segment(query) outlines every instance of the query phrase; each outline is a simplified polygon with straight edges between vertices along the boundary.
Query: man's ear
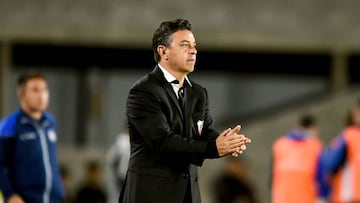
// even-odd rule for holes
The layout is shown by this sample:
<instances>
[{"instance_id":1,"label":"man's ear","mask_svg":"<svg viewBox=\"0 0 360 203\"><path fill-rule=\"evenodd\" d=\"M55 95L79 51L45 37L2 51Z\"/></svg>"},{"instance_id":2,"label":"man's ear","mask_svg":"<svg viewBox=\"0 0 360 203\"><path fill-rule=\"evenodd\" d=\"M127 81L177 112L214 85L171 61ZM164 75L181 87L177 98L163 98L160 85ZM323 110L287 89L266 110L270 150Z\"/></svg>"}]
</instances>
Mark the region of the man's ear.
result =
<instances>
[{"instance_id":1,"label":"man's ear","mask_svg":"<svg viewBox=\"0 0 360 203\"><path fill-rule=\"evenodd\" d=\"M158 52L161 57L162 58L166 60L168 59L167 54L167 47L163 45L159 45L157 48L157 50Z\"/></svg>"}]
</instances>

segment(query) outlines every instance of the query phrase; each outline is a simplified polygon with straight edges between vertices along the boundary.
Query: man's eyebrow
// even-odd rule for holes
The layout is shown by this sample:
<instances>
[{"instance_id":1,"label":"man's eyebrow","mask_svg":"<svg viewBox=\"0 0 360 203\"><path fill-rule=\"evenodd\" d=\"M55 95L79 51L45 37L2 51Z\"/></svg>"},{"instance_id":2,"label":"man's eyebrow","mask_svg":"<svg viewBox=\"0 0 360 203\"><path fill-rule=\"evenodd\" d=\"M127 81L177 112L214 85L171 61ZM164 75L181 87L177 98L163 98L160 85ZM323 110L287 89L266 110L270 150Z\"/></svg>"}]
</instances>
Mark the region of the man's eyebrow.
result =
<instances>
[{"instance_id":1,"label":"man's eyebrow","mask_svg":"<svg viewBox=\"0 0 360 203\"><path fill-rule=\"evenodd\" d=\"M183 42L192 43L188 40L183 40L181 41L179 42L181 43L185 43ZM193 43L194 44L196 44L195 40Z\"/></svg>"}]
</instances>

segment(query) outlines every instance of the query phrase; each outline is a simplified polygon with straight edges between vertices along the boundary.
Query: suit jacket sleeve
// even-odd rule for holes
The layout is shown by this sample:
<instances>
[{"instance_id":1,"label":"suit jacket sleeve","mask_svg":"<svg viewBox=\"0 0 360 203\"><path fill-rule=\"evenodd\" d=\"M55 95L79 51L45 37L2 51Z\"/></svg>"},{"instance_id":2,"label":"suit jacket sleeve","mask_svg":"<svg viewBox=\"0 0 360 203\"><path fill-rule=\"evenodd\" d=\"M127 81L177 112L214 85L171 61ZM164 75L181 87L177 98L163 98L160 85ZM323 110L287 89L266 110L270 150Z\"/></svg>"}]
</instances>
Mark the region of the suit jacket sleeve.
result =
<instances>
[{"instance_id":1,"label":"suit jacket sleeve","mask_svg":"<svg viewBox=\"0 0 360 203\"><path fill-rule=\"evenodd\" d=\"M208 94L205 88L203 88L205 95L205 102L204 109L205 107L204 113L205 111L204 128L204 136L207 140L209 145L211 145L209 148L209 150L213 150L213 151L209 153L214 156L208 157L209 158L217 158L219 157L216 145L216 139L219 135L219 133L212 128L212 119L209 113Z\"/></svg>"},{"instance_id":2,"label":"suit jacket sleeve","mask_svg":"<svg viewBox=\"0 0 360 203\"><path fill-rule=\"evenodd\" d=\"M208 100L208 96L207 92L205 88L202 88L202 89L204 93L204 100L205 102L203 106L204 110L204 123L203 132L200 140L203 140L207 142L209 152L206 154L209 155L205 158L219 158L219 157L216 144L216 139L219 135L219 133L212 128L212 119L209 113ZM204 161L204 157L200 157L192 156L193 157L189 157L191 163L200 166L202 165Z\"/></svg>"},{"instance_id":3,"label":"suit jacket sleeve","mask_svg":"<svg viewBox=\"0 0 360 203\"><path fill-rule=\"evenodd\" d=\"M193 164L201 165L203 159L217 157L218 153L215 145L213 142L214 133L209 127L207 134L211 135L208 140L196 140L188 139L178 134L173 133L169 124L165 115L167 112L163 112L161 99L149 90L145 90L140 88L134 88L130 90L128 99L127 108L128 122L129 120L130 127L135 128L142 137L147 147L153 150L178 156L190 162L196 162Z\"/></svg>"}]
</instances>

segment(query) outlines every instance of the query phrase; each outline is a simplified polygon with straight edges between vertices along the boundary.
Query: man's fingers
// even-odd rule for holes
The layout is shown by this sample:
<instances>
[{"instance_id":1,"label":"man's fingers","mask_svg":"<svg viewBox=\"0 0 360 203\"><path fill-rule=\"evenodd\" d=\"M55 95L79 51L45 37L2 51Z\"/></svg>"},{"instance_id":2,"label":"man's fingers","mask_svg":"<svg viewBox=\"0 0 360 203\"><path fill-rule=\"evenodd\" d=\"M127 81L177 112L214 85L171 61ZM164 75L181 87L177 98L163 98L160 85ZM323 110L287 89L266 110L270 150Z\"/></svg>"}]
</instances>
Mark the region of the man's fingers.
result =
<instances>
[{"instance_id":1,"label":"man's fingers","mask_svg":"<svg viewBox=\"0 0 360 203\"><path fill-rule=\"evenodd\" d=\"M229 146L232 151L237 151L239 153L241 151L247 150L246 149L246 144L247 144L251 142L251 140L247 138L243 135L240 135L236 134L233 139L229 140Z\"/></svg>"},{"instance_id":2,"label":"man's fingers","mask_svg":"<svg viewBox=\"0 0 360 203\"><path fill-rule=\"evenodd\" d=\"M241 125L236 125L234 129L229 128L223 131L218 138L219 142L221 147L223 152L218 153L222 156L229 154L230 154L235 157L236 157L243 153L246 149L246 144L251 143L251 140L244 135L238 133L241 129Z\"/></svg>"},{"instance_id":3,"label":"man's fingers","mask_svg":"<svg viewBox=\"0 0 360 203\"><path fill-rule=\"evenodd\" d=\"M239 141L239 140L245 142L247 144L251 143L251 139L250 139L244 135L240 134L241 135L237 134L234 134L233 139Z\"/></svg>"},{"instance_id":4,"label":"man's fingers","mask_svg":"<svg viewBox=\"0 0 360 203\"><path fill-rule=\"evenodd\" d=\"M229 136L229 141L232 143L236 143L243 142L245 143L247 139L244 135L234 134L233 136Z\"/></svg>"},{"instance_id":5,"label":"man's fingers","mask_svg":"<svg viewBox=\"0 0 360 203\"><path fill-rule=\"evenodd\" d=\"M238 125L234 128L230 130L232 131L230 131L225 135L228 136L232 135L240 131L241 127L242 126Z\"/></svg>"},{"instance_id":6,"label":"man's fingers","mask_svg":"<svg viewBox=\"0 0 360 203\"><path fill-rule=\"evenodd\" d=\"M228 134L231 130L231 128L229 128L225 130L220 134L220 136L224 136Z\"/></svg>"},{"instance_id":7,"label":"man's fingers","mask_svg":"<svg viewBox=\"0 0 360 203\"><path fill-rule=\"evenodd\" d=\"M245 144L246 143L242 140L233 140L229 142L230 146L234 148L235 147L240 147L240 146Z\"/></svg>"},{"instance_id":8,"label":"man's fingers","mask_svg":"<svg viewBox=\"0 0 360 203\"><path fill-rule=\"evenodd\" d=\"M229 144L229 150L232 152L237 152L241 151L241 146L245 145L245 142L232 142L230 143Z\"/></svg>"},{"instance_id":9,"label":"man's fingers","mask_svg":"<svg viewBox=\"0 0 360 203\"><path fill-rule=\"evenodd\" d=\"M237 125L235 128L234 127L230 133L233 134L238 133L240 131L241 127L241 125Z\"/></svg>"},{"instance_id":10,"label":"man's fingers","mask_svg":"<svg viewBox=\"0 0 360 203\"><path fill-rule=\"evenodd\" d=\"M245 144L240 146L241 151L247 150L245 149L247 148Z\"/></svg>"},{"instance_id":11,"label":"man's fingers","mask_svg":"<svg viewBox=\"0 0 360 203\"><path fill-rule=\"evenodd\" d=\"M251 139L247 138L246 137L245 143L247 144L251 143Z\"/></svg>"}]
</instances>

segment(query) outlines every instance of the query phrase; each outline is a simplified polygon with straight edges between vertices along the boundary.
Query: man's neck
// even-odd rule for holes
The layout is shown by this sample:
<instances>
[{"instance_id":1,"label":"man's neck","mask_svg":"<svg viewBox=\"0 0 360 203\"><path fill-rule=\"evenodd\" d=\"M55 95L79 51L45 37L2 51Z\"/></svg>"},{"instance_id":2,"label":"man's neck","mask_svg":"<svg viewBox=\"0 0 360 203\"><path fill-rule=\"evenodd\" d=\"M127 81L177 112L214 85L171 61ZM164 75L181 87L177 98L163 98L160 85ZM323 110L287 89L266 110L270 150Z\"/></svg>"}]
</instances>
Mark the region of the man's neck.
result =
<instances>
[{"instance_id":1,"label":"man's neck","mask_svg":"<svg viewBox=\"0 0 360 203\"><path fill-rule=\"evenodd\" d=\"M179 81L179 86L182 87L184 83L185 78L187 75L186 73L174 71L170 68L168 68L167 64L166 64L159 62L159 63L163 69L165 69L167 71Z\"/></svg>"},{"instance_id":2,"label":"man's neck","mask_svg":"<svg viewBox=\"0 0 360 203\"><path fill-rule=\"evenodd\" d=\"M22 110L30 117L35 120L40 120L43 114L43 112L39 111L33 111L27 108L24 108L23 106Z\"/></svg>"}]
</instances>

